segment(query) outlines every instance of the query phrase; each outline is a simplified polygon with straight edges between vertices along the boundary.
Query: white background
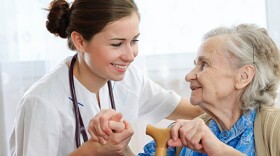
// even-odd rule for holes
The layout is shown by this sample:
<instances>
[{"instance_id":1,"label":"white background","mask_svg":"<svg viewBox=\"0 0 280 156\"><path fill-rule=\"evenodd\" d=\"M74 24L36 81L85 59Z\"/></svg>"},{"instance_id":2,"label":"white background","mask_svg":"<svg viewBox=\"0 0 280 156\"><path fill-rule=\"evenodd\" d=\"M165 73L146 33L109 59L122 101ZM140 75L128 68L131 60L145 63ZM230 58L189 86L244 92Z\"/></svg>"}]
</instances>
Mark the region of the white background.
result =
<instances>
[{"instance_id":1,"label":"white background","mask_svg":"<svg viewBox=\"0 0 280 156\"><path fill-rule=\"evenodd\" d=\"M248 23L255 23L269 29L278 45L280 40L280 28L279 13L280 0L198 0L194 1L178 0L136 0L141 16L140 35L140 55L136 60L137 65L152 79L167 89L173 89L181 95L188 97L189 93L188 85L184 81L184 75L192 68L196 50L199 46L202 35L207 31L217 26L238 24L243 22ZM12 0L0 0L0 18L1 22L0 27L0 156L8 155L8 141L12 127L18 100L29 87L33 83L41 77L65 57L74 53L67 49L66 40L55 37L46 30L45 25L47 12L42 9L48 7L49 0L20 1ZM139 122L134 126L136 133L132 139L131 146L136 153L142 150L143 145L152 138L144 134L146 124ZM169 121L162 121L157 125L163 127L168 125Z\"/></svg>"}]
</instances>

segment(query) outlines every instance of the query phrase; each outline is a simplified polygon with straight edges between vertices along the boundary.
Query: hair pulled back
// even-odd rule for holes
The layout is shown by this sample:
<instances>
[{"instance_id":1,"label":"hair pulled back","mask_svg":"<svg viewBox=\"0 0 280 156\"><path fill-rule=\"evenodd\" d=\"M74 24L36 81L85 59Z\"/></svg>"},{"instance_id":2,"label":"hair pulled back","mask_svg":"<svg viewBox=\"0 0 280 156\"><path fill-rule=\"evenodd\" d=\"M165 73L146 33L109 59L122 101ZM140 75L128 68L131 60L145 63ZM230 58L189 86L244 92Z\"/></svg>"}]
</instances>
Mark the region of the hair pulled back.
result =
<instances>
[{"instance_id":1,"label":"hair pulled back","mask_svg":"<svg viewBox=\"0 0 280 156\"><path fill-rule=\"evenodd\" d=\"M74 0L71 6L67 1L63 0L53 0L50 4L49 8L49 12L46 23L46 26L49 32L53 34L62 38L67 38L68 42L68 47L72 50L76 49L71 39L71 32L75 31L81 34L85 40L89 41L94 35L102 31L106 25L112 22L131 15L135 12L139 17L138 8L133 0Z\"/></svg>"}]
</instances>

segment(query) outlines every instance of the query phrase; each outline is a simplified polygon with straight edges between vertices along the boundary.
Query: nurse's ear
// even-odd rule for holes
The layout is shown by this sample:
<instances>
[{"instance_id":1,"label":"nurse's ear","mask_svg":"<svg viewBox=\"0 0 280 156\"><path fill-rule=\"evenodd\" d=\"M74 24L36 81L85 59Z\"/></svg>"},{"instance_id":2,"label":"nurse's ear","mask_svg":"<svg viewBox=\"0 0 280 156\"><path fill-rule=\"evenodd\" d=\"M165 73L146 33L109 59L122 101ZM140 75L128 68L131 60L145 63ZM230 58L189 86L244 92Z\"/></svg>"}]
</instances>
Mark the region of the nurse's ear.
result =
<instances>
[{"instance_id":1,"label":"nurse's ear","mask_svg":"<svg viewBox=\"0 0 280 156\"><path fill-rule=\"evenodd\" d=\"M71 38L74 45L77 50L77 51L81 52L85 52L85 49L86 41L81 34L75 31L74 30L71 34Z\"/></svg>"},{"instance_id":2,"label":"nurse's ear","mask_svg":"<svg viewBox=\"0 0 280 156\"><path fill-rule=\"evenodd\" d=\"M252 65L245 65L238 69L238 71L236 75L236 79L235 88L237 89L241 89L246 87L253 79L255 75L255 67Z\"/></svg>"}]
</instances>

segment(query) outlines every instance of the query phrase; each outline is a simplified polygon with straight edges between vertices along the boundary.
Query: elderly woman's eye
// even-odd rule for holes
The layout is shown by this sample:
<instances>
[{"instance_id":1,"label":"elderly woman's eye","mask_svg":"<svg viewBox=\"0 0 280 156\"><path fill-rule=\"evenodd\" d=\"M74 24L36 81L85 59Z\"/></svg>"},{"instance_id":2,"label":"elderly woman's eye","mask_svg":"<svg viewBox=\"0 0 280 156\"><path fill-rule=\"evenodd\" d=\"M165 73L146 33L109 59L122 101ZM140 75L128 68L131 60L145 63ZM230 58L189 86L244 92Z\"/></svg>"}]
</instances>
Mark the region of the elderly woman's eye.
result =
<instances>
[{"instance_id":1,"label":"elderly woman's eye","mask_svg":"<svg viewBox=\"0 0 280 156\"><path fill-rule=\"evenodd\" d=\"M208 66L206 62L202 62L201 65L201 70L203 70Z\"/></svg>"}]
</instances>

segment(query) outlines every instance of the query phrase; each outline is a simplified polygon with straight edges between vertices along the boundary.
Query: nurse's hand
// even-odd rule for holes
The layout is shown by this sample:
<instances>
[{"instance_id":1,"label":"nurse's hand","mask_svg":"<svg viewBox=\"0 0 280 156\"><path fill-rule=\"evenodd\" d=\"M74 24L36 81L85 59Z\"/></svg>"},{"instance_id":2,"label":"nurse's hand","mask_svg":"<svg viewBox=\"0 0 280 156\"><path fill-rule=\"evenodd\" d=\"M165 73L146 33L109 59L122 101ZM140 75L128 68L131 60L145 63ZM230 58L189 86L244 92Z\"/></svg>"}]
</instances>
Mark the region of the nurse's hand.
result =
<instances>
[{"instance_id":1,"label":"nurse's hand","mask_svg":"<svg viewBox=\"0 0 280 156\"><path fill-rule=\"evenodd\" d=\"M123 120L124 128L124 129L121 128L123 127L118 124L120 123L108 123L113 127L111 128L116 128L114 133L110 134L109 136L106 144L101 144L98 142L96 142L91 139L86 142L75 151L70 154L69 156L93 156L97 155L108 156L113 156L111 155L118 156L130 156L134 155L128 146L128 144L134 132L132 127L128 122L124 121ZM118 130L122 130L119 133Z\"/></svg>"},{"instance_id":2,"label":"nurse's hand","mask_svg":"<svg viewBox=\"0 0 280 156\"><path fill-rule=\"evenodd\" d=\"M90 133L92 141L97 141L102 144L105 144L107 141L109 137L109 135L113 133L113 132L109 125L109 121L112 121L121 122L122 118L122 114L118 112L117 112L113 109L103 109L93 118L92 118L90 122L88 128L88 132Z\"/></svg>"},{"instance_id":3,"label":"nurse's hand","mask_svg":"<svg viewBox=\"0 0 280 156\"><path fill-rule=\"evenodd\" d=\"M112 133L117 133L121 132L125 129L125 125L123 121L118 122L114 121L110 120L112 121L109 121L109 125L110 129L114 132Z\"/></svg>"},{"instance_id":4,"label":"nurse's hand","mask_svg":"<svg viewBox=\"0 0 280 156\"><path fill-rule=\"evenodd\" d=\"M171 130L172 139L168 140L168 145L173 147L178 146L185 146L192 150L197 151L201 153L205 153L210 156L214 155L216 156L229 155L227 156L233 155L237 156L238 155L243 155L243 154L229 146L220 141L209 128L204 122L202 119L198 118L191 120L177 120L175 124L173 126Z\"/></svg>"}]
</instances>

